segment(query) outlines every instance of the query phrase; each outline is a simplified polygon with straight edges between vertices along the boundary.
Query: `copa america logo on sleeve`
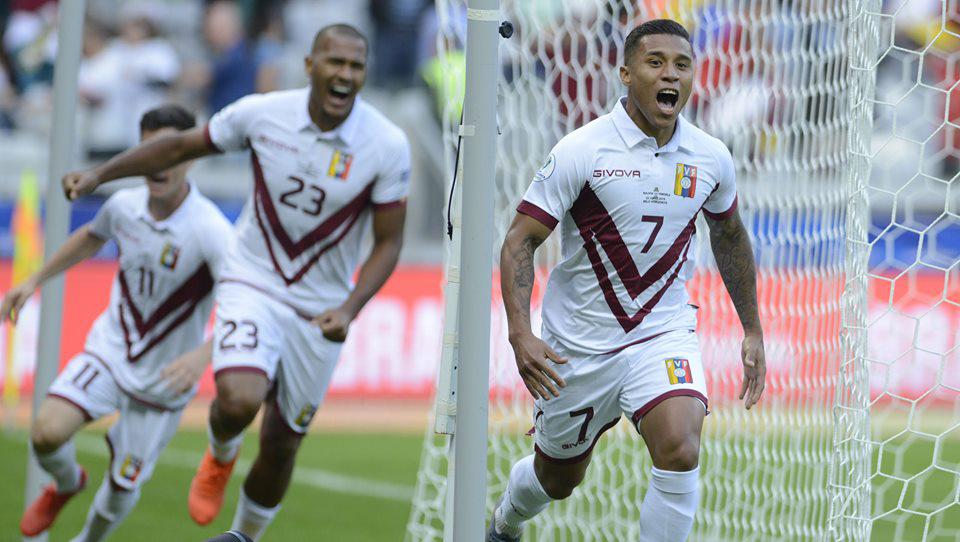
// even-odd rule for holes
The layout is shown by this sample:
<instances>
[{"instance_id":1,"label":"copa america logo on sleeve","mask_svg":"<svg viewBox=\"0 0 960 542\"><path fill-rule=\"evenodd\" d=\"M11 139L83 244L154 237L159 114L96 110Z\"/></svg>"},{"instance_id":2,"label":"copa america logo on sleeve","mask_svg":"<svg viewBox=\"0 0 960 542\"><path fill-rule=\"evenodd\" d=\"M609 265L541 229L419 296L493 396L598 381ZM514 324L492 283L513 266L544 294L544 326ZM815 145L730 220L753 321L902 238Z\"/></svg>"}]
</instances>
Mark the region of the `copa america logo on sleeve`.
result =
<instances>
[{"instance_id":1,"label":"copa america logo on sleeve","mask_svg":"<svg viewBox=\"0 0 960 542\"><path fill-rule=\"evenodd\" d=\"M555 157L552 152L548 157L545 163L537 172L534 179L535 182L539 182L545 180L551 176L555 170L555 166L556 162Z\"/></svg>"}]
</instances>

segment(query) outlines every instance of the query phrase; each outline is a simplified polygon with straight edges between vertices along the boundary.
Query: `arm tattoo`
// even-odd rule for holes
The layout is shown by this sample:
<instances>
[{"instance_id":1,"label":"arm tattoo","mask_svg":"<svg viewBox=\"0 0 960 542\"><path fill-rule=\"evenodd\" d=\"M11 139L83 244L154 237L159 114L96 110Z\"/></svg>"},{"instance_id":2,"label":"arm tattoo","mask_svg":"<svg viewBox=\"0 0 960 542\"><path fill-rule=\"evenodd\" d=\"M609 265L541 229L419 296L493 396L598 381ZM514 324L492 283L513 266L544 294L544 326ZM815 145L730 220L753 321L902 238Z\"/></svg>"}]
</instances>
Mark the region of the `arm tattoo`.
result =
<instances>
[{"instance_id":1,"label":"arm tattoo","mask_svg":"<svg viewBox=\"0 0 960 542\"><path fill-rule=\"evenodd\" d=\"M516 309L515 315L520 317L522 322L529 328L529 310L533 286L535 279L534 254L536 247L533 238L527 238L522 240L510 255L513 266L513 274L512 303Z\"/></svg>"},{"instance_id":2,"label":"arm tattoo","mask_svg":"<svg viewBox=\"0 0 960 542\"><path fill-rule=\"evenodd\" d=\"M720 275L734 305L745 332L761 330L758 312L755 263L748 234L738 215L729 219L721 221L709 220L711 245Z\"/></svg>"}]
</instances>

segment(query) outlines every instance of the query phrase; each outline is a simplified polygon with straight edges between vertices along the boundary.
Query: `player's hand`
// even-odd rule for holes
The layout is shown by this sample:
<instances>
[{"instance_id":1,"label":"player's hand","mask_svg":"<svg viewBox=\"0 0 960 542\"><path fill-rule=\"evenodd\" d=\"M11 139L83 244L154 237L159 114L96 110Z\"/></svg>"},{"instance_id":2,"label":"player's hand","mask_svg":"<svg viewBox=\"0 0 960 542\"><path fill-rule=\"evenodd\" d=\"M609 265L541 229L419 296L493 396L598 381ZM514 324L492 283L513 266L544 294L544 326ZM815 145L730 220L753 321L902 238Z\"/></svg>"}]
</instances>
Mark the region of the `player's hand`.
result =
<instances>
[{"instance_id":1,"label":"player's hand","mask_svg":"<svg viewBox=\"0 0 960 542\"><path fill-rule=\"evenodd\" d=\"M38 286L34 278L32 278L19 285L9 290L4 296L0 308L0 323L7 320L16 325L22 308L33 294Z\"/></svg>"},{"instance_id":2,"label":"player's hand","mask_svg":"<svg viewBox=\"0 0 960 542\"><path fill-rule=\"evenodd\" d=\"M758 334L747 334L744 338L742 346L743 380L739 396L744 402L745 408L748 410L758 402L764 390L766 369L764 345L762 335Z\"/></svg>"},{"instance_id":3,"label":"player's hand","mask_svg":"<svg viewBox=\"0 0 960 542\"><path fill-rule=\"evenodd\" d=\"M550 363L564 364L568 361L559 355L543 341L531 333L527 333L510 337L510 343L513 348L519 373L527 389L535 399L541 398L549 401L550 396L559 397L559 389L566 386L564 380L555 372Z\"/></svg>"},{"instance_id":4,"label":"player's hand","mask_svg":"<svg viewBox=\"0 0 960 542\"><path fill-rule=\"evenodd\" d=\"M90 194L100 183L98 176L91 170L79 171L67 173L62 179L62 185L65 196L68 200L73 201L83 196Z\"/></svg>"},{"instance_id":5,"label":"player's hand","mask_svg":"<svg viewBox=\"0 0 960 542\"><path fill-rule=\"evenodd\" d=\"M311 321L320 328L325 338L334 342L343 342L346 340L348 329L353 318L349 312L341 307L326 311L315 318Z\"/></svg>"},{"instance_id":6,"label":"player's hand","mask_svg":"<svg viewBox=\"0 0 960 542\"><path fill-rule=\"evenodd\" d=\"M203 374L209 360L201 348L183 354L163 369L161 376L166 383L169 390L178 394L186 393L193 388Z\"/></svg>"}]
</instances>

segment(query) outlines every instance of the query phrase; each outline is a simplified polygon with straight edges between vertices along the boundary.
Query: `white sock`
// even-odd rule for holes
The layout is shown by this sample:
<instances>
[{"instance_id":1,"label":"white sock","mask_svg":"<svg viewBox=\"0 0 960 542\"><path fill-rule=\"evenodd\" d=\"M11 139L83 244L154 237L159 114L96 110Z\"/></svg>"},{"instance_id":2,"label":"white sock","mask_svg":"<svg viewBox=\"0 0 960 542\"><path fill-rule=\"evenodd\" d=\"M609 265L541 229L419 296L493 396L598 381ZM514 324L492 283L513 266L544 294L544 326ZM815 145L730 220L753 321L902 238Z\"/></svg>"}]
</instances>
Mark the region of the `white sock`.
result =
<instances>
[{"instance_id":1,"label":"white sock","mask_svg":"<svg viewBox=\"0 0 960 542\"><path fill-rule=\"evenodd\" d=\"M265 507L252 501L241 487L237 507L231 528L245 534L253 540L258 541L281 507L279 504L271 508Z\"/></svg>"},{"instance_id":2,"label":"white sock","mask_svg":"<svg viewBox=\"0 0 960 542\"><path fill-rule=\"evenodd\" d=\"M699 502L699 493L698 486L699 468L684 472L666 471L651 467L652 478L641 508L640 521L640 542L682 542L686 540L692 528L694 518Z\"/></svg>"},{"instance_id":3,"label":"white sock","mask_svg":"<svg viewBox=\"0 0 960 542\"><path fill-rule=\"evenodd\" d=\"M544 510L552 500L546 493L536 475L534 467L534 455L531 454L517 462L513 467L510 474L508 485L500 504L494 514L494 521L497 532L513 537L519 536L523 523L531 519Z\"/></svg>"},{"instance_id":4,"label":"white sock","mask_svg":"<svg viewBox=\"0 0 960 542\"><path fill-rule=\"evenodd\" d=\"M122 491L116 489L111 485L108 472L99 489L89 510L83 529L71 542L102 542L121 523L138 502L140 495L139 487L133 491Z\"/></svg>"},{"instance_id":5,"label":"white sock","mask_svg":"<svg viewBox=\"0 0 960 542\"><path fill-rule=\"evenodd\" d=\"M208 423L208 437L212 456L219 462L225 464L233 461L236 457L243 439L242 433L226 441L220 441L214 434Z\"/></svg>"},{"instance_id":6,"label":"white sock","mask_svg":"<svg viewBox=\"0 0 960 542\"><path fill-rule=\"evenodd\" d=\"M76 455L74 443L70 440L52 453L42 455L37 452L36 457L43 470L50 474L56 485L58 493L71 493L80 489L81 477L80 467L76 461Z\"/></svg>"}]
</instances>

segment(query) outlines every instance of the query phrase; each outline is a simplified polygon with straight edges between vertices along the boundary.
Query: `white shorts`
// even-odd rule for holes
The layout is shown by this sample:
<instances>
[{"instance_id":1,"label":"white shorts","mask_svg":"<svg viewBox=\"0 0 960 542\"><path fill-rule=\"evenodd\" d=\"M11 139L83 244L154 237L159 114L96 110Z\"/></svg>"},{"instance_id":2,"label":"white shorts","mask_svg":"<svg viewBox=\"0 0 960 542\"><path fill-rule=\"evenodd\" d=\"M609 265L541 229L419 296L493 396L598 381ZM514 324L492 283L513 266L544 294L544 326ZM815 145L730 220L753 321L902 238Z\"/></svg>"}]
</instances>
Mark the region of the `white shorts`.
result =
<instances>
[{"instance_id":1,"label":"white shorts","mask_svg":"<svg viewBox=\"0 0 960 542\"><path fill-rule=\"evenodd\" d=\"M328 388L342 345L324 338L319 328L310 322L311 316L304 314L281 300L248 284L232 281L222 281L218 286L212 362L215 375L231 371L251 371L263 374L275 386L276 400L282 417L290 429L301 434L305 433Z\"/></svg>"},{"instance_id":2,"label":"white shorts","mask_svg":"<svg viewBox=\"0 0 960 542\"><path fill-rule=\"evenodd\" d=\"M151 477L158 458L176 432L183 409L171 410L157 405L147 404L127 394L119 387L105 364L94 356L82 352L73 358L55 380L48 391L48 396L65 400L81 410L89 422L119 411L119 418L107 432L106 439L111 454L110 469L110 480L114 486L127 491L131 491L141 486Z\"/></svg>"},{"instance_id":3,"label":"white shorts","mask_svg":"<svg viewBox=\"0 0 960 542\"><path fill-rule=\"evenodd\" d=\"M553 368L567 383L558 396L546 401L539 399L535 401L534 418L535 450L545 460L561 463L574 463L586 459L602 433L616 425L622 415L629 416L636 428L644 415L665 399L676 396L692 396L703 402L705 410L708 405L701 357L696 333L688 330L677 330L664 333L615 353L595 355L578 354L551 343L560 355L569 359L567 364L554 364Z\"/></svg>"}]
</instances>

